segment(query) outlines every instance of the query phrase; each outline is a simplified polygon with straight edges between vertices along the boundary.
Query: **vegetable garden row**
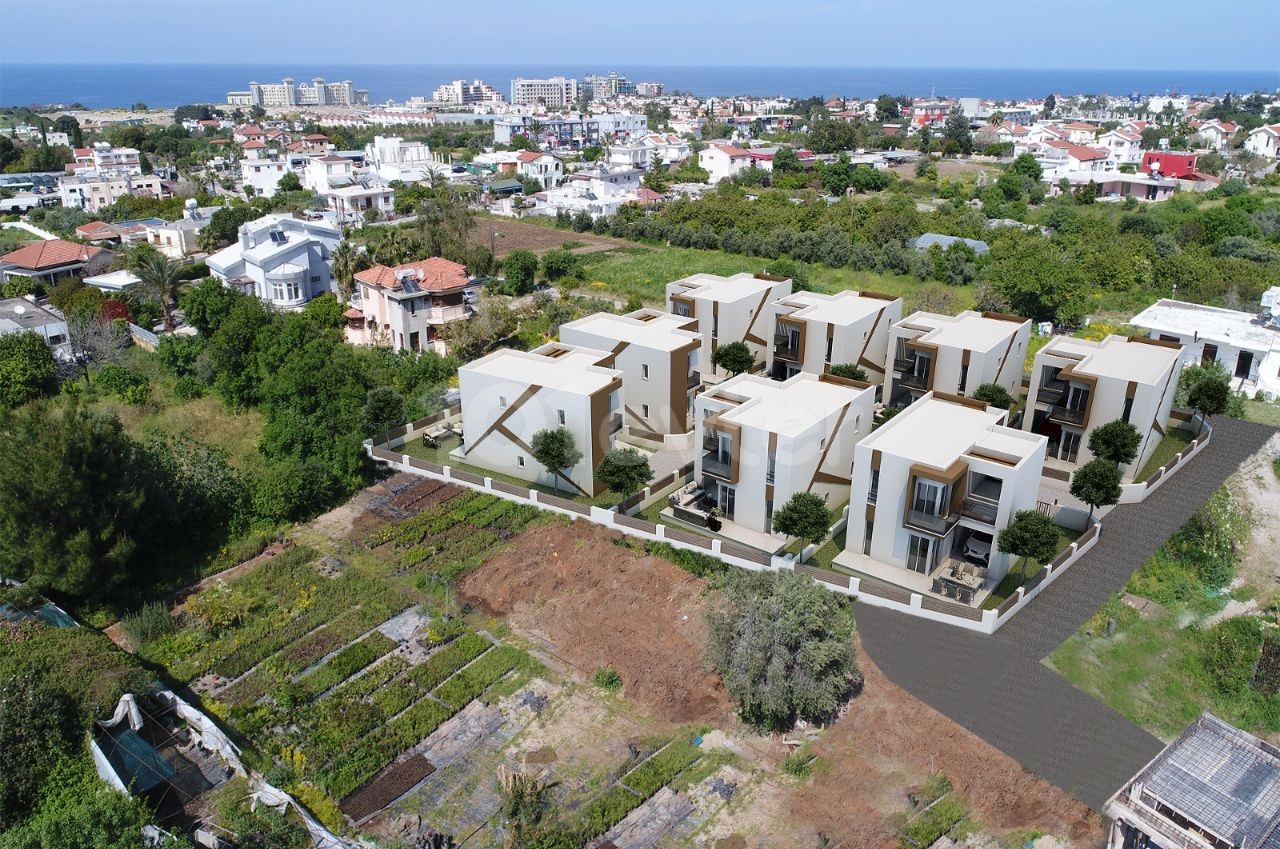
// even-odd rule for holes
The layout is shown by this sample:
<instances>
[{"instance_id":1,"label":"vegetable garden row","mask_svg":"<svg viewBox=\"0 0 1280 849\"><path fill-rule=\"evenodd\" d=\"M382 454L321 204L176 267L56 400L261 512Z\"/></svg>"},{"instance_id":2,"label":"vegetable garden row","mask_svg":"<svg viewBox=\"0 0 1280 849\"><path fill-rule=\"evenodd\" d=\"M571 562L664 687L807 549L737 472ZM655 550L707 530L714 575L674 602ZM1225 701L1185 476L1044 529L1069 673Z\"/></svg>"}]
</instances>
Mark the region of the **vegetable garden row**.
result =
<instances>
[{"instance_id":1,"label":"vegetable garden row","mask_svg":"<svg viewBox=\"0 0 1280 849\"><path fill-rule=\"evenodd\" d=\"M623 775L614 786L588 804L584 811L577 815L571 828L586 838L597 836L609 830L701 758L702 752L691 740L677 739Z\"/></svg>"}]
</instances>

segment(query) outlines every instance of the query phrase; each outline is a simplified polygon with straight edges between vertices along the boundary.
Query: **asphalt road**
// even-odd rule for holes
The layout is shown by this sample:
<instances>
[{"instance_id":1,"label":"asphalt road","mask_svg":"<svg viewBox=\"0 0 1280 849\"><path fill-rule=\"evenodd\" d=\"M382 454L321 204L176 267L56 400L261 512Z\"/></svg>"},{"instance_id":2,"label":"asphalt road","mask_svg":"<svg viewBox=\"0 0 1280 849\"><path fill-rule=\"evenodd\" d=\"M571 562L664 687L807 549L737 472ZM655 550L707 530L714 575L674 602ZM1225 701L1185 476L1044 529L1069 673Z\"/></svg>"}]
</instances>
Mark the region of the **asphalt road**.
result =
<instances>
[{"instance_id":1,"label":"asphalt road","mask_svg":"<svg viewBox=\"0 0 1280 849\"><path fill-rule=\"evenodd\" d=\"M1027 769L1062 788L1096 810L1163 748L1160 740L1060 677L1040 661L1081 627L1173 533L1177 531L1242 462L1262 447L1276 429L1246 421L1218 418L1209 444L1143 503L1115 507L1106 518L1098 544L991 637L864 604L856 609L858 627L867 653L893 681L1021 763Z\"/></svg>"}]
</instances>

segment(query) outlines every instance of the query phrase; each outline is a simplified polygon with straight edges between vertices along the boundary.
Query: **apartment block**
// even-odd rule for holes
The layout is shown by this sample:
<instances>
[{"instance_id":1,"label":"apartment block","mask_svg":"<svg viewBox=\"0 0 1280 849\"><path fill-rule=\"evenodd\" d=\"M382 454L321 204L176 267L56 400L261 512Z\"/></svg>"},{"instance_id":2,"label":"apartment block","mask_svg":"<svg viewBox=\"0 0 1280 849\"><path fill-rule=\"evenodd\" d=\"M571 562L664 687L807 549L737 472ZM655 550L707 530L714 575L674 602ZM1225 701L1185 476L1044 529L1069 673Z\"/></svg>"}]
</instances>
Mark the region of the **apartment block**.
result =
<instances>
[{"instance_id":1,"label":"apartment block","mask_svg":"<svg viewBox=\"0 0 1280 849\"><path fill-rule=\"evenodd\" d=\"M1161 440L1170 415L1180 369L1182 345L1176 342L1111 335L1097 342L1058 335L1036 354L1023 428L1048 437L1048 457L1070 464L1084 463L1093 458L1087 447L1089 434L1098 426L1121 418L1136 427L1141 437L1136 461L1125 469L1126 478L1141 468Z\"/></svg>"},{"instance_id":2,"label":"apartment block","mask_svg":"<svg viewBox=\"0 0 1280 849\"><path fill-rule=\"evenodd\" d=\"M698 358L701 340L693 320L652 309L642 309L623 315L599 312L560 326L560 341L566 344L609 351L611 357L603 364L621 371L625 393L624 420L631 432L638 436L656 437L687 433L693 425L694 400L700 381Z\"/></svg>"},{"instance_id":3,"label":"apartment block","mask_svg":"<svg viewBox=\"0 0 1280 849\"><path fill-rule=\"evenodd\" d=\"M844 552L836 562L864 572L869 566L855 554L892 567L876 576L925 590L932 589L931 579L944 573L948 565L965 564L977 572L986 588L994 585L1008 573L1012 558L997 551L993 540L1017 510L1036 509L1047 439L1006 426L1008 412L971 399L929 392L864 439L856 446L851 489L851 508ZM972 587L962 600L970 601L980 587Z\"/></svg>"},{"instance_id":4,"label":"apartment block","mask_svg":"<svg viewBox=\"0 0 1280 849\"><path fill-rule=\"evenodd\" d=\"M576 79L558 76L543 79L517 78L511 82L511 103L515 105L543 105L549 108L561 108L574 105L578 99L578 84Z\"/></svg>"},{"instance_id":5,"label":"apartment block","mask_svg":"<svg viewBox=\"0 0 1280 849\"><path fill-rule=\"evenodd\" d=\"M697 329L701 337L699 368L704 380L717 380L727 376L727 371L713 367L712 358L715 350L721 345L739 341L745 342L755 355L757 367L763 367L767 360L770 334L774 325L772 304L791 293L792 280L779 276L744 272L727 277L700 273L666 284L666 310L674 315L697 320Z\"/></svg>"},{"instance_id":6,"label":"apartment block","mask_svg":"<svg viewBox=\"0 0 1280 849\"><path fill-rule=\"evenodd\" d=\"M699 485L685 503L675 507L675 517L696 523L715 507L727 522L756 535L771 534L773 513L797 492L813 492L823 497L831 508L838 509L848 497L855 443L871 431L875 390L869 384L826 375L800 374L782 382L751 374L738 375L696 396L696 435L695 480Z\"/></svg>"},{"instance_id":7,"label":"apartment block","mask_svg":"<svg viewBox=\"0 0 1280 849\"><path fill-rule=\"evenodd\" d=\"M890 331L889 354L892 358L884 398L889 406L904 407L931 391L957 395L971 395L980 386L987 383L1000 384L1015 398L1020 394L1023 369L1030 337L1031 323L1029 319L992 312L965 311L955 316L918 311L893 325Z\"/></svg>"},{"instance_id":8,"label":"apartment block","mask_svg":"<svg viewBox=\"0 0 1280 849\"><path fill-rule=\"evenodd\" d=\"M623 426L622 371L600 365L612 357L609 352L550 342L530 352L502 348L462 367L458 372L462 406L463 444L454 453L456 459L497 472L583 494L598 495L606 489L594 480L594 470ZM539 430L567 428L584 457L572 468L549 472L533 457L532 439Z\"/></svg>"},{"instance_id":9,"label":"apartment block","mask_svg":"<svg viewBox=\"0 0 1280 849\"><path fill-rule=\"evenodd\" d=\"M796 292L777 301L774 306L776 318L772 343L768 351L768 372L774 379L785 379L799 372L823 374L833 365L852 364L863 368L870 383L878 384L884 382L890 326L901 319L903 304L902 298L870 292L843 291L833 295L811 292Z\"/></svg>"}]
</instances>

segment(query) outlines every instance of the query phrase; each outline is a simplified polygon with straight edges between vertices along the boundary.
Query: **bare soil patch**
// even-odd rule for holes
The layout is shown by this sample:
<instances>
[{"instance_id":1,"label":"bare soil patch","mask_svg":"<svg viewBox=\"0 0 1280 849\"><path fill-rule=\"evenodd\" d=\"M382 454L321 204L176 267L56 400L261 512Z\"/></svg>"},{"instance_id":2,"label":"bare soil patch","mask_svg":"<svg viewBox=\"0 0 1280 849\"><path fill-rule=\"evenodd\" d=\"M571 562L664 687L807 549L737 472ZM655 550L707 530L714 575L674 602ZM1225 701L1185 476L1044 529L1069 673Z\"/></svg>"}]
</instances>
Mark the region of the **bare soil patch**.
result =
<instances>
[{"instance_id":1,"label":"bare soil patch","mask_svg":"<svg viewBox=\"0 0 1280 849\"><path fill-rule=\"evenodd\" d=\"M607 665L619 673L626 697L647 707L658 719L678 723L697 721L731 721L732 708L717 676L705 666L704 583L659 557L641 556L611 542L611 534L595 526L579 523L533 527L520 535L508 549L458 581L461 598L494 614L503 614L517 631L544 645L560 659L576 668L585 679Z\"/></svg>"},{"instance_id":2,"label":"bare soil patch","mask_svg":"<svg viewBox=\"0 0 1280 849\"><path fill-rule=\"evenodd\" d=\"M576 242L596 250L605 250L630 244L621 240L568 230L562 230L511 219L477 218L468 238L469 243L491 248L497 258L502 258L514 250L521 249L540 253L560 247L566 242Z\"/></svg>"},{"instance_id":3,"label":"bare soil patch","mask_svg":"<svg viewBox=\"0 0 1280 849\"><path fill-rule=\"evenodd\" d=\"M812 747L825 763L810 782L796 791L788 809L794 821L811 824L816 830L841 838L846 847L897 847L898 837L888 817L907 809L907 791L936 771L946 775L983 825L993 830L1032 829L1067 837L1078 847L1100 845L1103 835L1101 818L1062 790L1027 772L1014 760L890 682L859 646L859 663L865 677L864 689L841 718Z\"/></svg>"},{"instance_id":4,"label":"bare soil patch","mask_svg":"<svg viewBox=\"0 0 1280 849\"><path fill-rule=\"evenodd\" d=\"M1280 545L1280 483L1272 467L1273 460L1280 455L1280 433L1270 439L1266 446L1243 464L1238 475L1227 483L1236 495L1242 497L1251 509L1252 528L1238 571L1239 579L1256 590L1255 601L1262 607L1280 591L1280 586L1276 580L1278 564L1275 553Z\"/></svg>"}]
</instances>

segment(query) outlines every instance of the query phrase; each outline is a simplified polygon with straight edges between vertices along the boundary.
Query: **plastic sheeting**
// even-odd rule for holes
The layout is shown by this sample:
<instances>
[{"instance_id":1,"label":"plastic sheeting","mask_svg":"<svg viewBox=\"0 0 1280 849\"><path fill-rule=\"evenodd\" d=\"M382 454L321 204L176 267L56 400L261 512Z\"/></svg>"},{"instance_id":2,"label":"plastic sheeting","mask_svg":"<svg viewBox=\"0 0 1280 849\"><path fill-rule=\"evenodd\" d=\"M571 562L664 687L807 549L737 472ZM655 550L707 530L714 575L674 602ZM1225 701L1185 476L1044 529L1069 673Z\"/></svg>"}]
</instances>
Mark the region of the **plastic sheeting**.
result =
<instances>
[{"instance_id":1,"label":"plastic sheeting","mask_svg":"<svg viewBox=\"0 0 1280 849\"><path fill-rule=\"evenodd\" d=\"M135 732L140 730L143 726L143 717L133 694L127 693L122 695L111 718L107 720L99 720L98 724L104 728L111 728L118 725L127 718L130 728Z\"/></svg>"},{"instance_id":2,"label":"plastic sheeting","mask_svg":"<svg viewBox=\"0 0 1280 849\"><path fill-rule=\"evenodd\" d=\"M302 820L312 839L315 849L349 849L350 845L328 830L287 793L271 785L261 778L254 778L250 780L251 794L254 805L260 803L281 812L285 806L292 807Z\"/></svg>"},{"instance_id":3,"label":"plastic sheeting","mask_svg":"<svg viewBox=\"0 0 1280 849\"><path fill-rule=\"evenodd\" d=\"M229 738L209 717L171 691L159 690L154 696L172 709L188 726L195 741L205 750L218 754L236 774L243 777L247 774L240 758L240 750Z\"/></svg>"}]
</instances>

